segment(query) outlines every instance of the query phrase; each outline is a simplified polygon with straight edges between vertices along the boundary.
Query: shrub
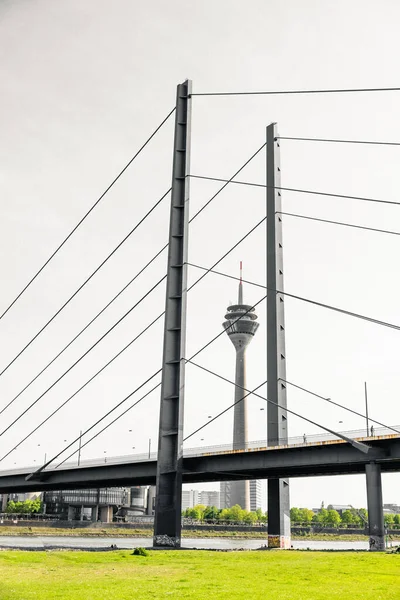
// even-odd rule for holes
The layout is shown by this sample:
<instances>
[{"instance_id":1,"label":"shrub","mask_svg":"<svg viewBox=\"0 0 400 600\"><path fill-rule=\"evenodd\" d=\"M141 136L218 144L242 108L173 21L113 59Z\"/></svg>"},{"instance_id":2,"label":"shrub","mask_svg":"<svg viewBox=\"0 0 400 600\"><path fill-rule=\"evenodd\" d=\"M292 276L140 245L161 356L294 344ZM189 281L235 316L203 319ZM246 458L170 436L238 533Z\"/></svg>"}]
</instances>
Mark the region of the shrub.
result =
<instances>
[{"instance_id":1,"label":"shrub","mask_svg":"<svg viewBox=\"0 0 400 600\"><path fill-rule=\"evenodd\" d=\"M132 555L141 556L149 556L149 553L145 548L141 547L137 547L133 550Z\"/></svg>"}]
</instances>

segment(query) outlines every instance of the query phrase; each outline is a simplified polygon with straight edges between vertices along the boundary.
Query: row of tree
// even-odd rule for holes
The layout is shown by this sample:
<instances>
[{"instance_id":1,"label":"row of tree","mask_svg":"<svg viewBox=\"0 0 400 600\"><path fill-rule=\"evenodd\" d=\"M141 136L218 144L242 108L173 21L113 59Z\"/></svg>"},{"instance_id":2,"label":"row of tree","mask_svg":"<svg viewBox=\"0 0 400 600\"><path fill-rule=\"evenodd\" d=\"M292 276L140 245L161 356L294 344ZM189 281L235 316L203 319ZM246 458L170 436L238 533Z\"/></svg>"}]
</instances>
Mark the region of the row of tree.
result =
<instances>
[{"instance_id":1,"label":"row of tree","mask_svg":"<svg viewBox=\"0 0 400 600\"><path fill-rule=\"evenodd\" d=\"M33 514L38 513L42 511L42 503L39 497L33 500L17 501L8 501L6 509L6 513L11 514Z\"/></svg>"},{"instance_id":2,"label":"row of tree","mask_svg":"<svg viewBox=\"0 0 400 600\"><path fill-rule=\"evenodd\" d=\"M364 527L368 522L368 511L364 508L357 509L353 508L345 510L340 514L334 509L329 507L327 508L322 507L318 513L315 513L309 509L301 509L293 507L290 512L291 520L291 524L310 526L308 525L317 524L333 527ZM385 525L389 526L396 525L400 525L400 514L385 514L384 519Z\"/></svg>"},{"instance_id":3,"label":"row of tree","mask_svg":"<svg viewBox=\"0 0 400 600\"><path fill-rule=\"evenodd\" d=\"M193 520L202 522L204 521L233 522L237 523L238 522L249 524L258 523L267 523L267 513L263 513L261 509L257 509L256 511L249 511L242 509L238 504L230 508L219 509L214 506L209 507L204 505L197 505L183 511L182 516Z\"/></svg>"},{"instance_id":4,"label":"row of tree","mask_svg":"<svg viewBox=\"0 0 400 600\"><path fill-rule=\"evenodd\" d=\"M328 508L323 507L316 513L310 509L293 507L290 511L291 525L305 526L318 525L326 527L350 527L363 528L368 522L368 514L365 508L344 510L341 514L336 510L328 506ZM251 524L268 522L268 514L259 509L255 511L249 511L243 510L238 504L230 508L219 509L214 506L197 505L183 511L182 516L200 522L230 522ZM385 514L384 518L386 526L400 525L400 514Z\"/></svg>"}]
</instances>

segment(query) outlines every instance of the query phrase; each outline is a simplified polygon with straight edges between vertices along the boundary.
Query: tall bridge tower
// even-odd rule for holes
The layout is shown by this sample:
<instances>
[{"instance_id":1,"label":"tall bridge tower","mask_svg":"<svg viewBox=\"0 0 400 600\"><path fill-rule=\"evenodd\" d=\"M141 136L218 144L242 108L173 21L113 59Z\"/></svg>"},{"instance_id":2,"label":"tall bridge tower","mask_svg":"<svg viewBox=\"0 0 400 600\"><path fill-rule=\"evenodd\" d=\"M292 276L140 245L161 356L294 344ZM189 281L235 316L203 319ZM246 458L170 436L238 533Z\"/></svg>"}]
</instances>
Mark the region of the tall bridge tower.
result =
<instances>
[{"instance_id":1,"label":"tall bridge tower","mask_svg":"<svg viewBox=\"0 0 400 600\"><path fill-rule=\"evenodd\" d=\"M243 299L242 265L240 261L240 278L238 294L238 303L228 307L223 326L236 350L235 398L233 436L233 449L240 449L245 448L248 441L247 407L246 386L246 350L253 338L259 326L254 307L244 304ZM230 506L238 504L246 510L250 510L250 500L249 481L229 482Z\"/></svg>"}]
</instances>

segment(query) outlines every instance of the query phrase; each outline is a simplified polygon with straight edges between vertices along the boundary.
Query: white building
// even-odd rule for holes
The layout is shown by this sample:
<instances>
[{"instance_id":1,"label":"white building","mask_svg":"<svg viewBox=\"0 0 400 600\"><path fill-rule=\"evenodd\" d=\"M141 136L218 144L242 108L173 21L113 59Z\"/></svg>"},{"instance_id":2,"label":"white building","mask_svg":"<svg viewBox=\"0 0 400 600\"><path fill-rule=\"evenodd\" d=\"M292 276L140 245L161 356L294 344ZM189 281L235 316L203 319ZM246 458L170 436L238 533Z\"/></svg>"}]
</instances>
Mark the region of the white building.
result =
<instances>
[{"instance_id":1,"label":"white building","mask_svg":"<svg viewBox=\"0 0 400 600\"><path fill-rule=\"evenodd\" d=\"M220 508L220 492L215 490L211 490L213 491L200 491L199 494L198 499L199 497L199 502L197 503L207 506L215 506L216 508Z\"/></svg>"},{"instance_id":2,"label":"white building","mask_svg":"<svg viewBox=\"0 0 400 600\"><path fill-rule=\"evenodd\" d=\"M250 511L255 511L262 508L262 480L250 480Z\"/></svg>"},{"instance_id":3,"label":"white building","mask_svg":"<svg viewBox=\"0 0 400 600\"><path fill-rule=\"evenodd\" d=\"M199 504L198 497L199 499L199 492L196 490L183 490L182 493L182 510L186 510L188 508L192 508L196 505Z\"/></svg>"}]
</instances>

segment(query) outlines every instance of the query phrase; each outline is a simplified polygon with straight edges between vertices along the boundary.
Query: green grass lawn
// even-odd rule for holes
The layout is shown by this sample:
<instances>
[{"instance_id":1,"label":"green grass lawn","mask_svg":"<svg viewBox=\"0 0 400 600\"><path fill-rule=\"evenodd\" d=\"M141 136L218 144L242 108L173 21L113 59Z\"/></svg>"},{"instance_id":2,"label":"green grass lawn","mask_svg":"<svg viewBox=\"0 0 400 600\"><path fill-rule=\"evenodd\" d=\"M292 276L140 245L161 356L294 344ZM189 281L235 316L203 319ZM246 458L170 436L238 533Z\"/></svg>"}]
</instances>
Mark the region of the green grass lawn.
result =
<instances>
[{"instance_id":1,"label":"green grass lawn","mask_svg":"<svg viewBox=\"0 0 400 600\"><path fill-rule=\"evenodd\" d=\"M60 551L44 552L2 551L0 555L0 600L56 599L69 600L111 600L174 599L189 598L201 600L223 599L264 600L400 600L400 554L395 554L277 551L243 552L175 551L151 551L149 557L133 556L128 550L103 553Z\"/></svg>"}]
</instances>

